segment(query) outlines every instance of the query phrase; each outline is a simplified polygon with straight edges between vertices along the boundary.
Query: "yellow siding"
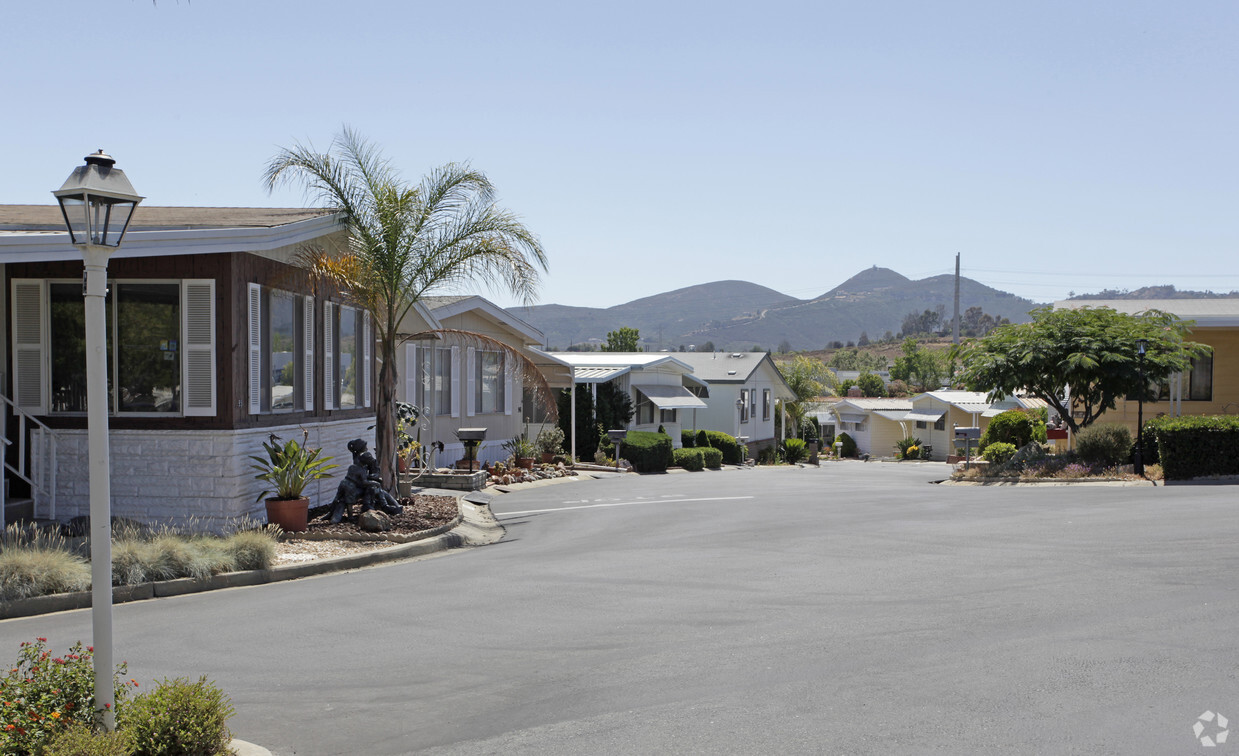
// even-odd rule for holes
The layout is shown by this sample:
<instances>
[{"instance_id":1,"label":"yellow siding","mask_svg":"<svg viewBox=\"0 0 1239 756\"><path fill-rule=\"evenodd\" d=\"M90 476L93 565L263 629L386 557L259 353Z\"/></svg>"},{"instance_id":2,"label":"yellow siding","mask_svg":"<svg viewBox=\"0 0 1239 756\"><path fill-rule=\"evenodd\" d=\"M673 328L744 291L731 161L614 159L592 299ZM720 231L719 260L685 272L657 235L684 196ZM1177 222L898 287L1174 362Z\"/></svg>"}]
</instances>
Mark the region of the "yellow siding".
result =
<instances>
[{"instance_id":1,"label":"yellow siding","mask_svg":"<svg viewBox=\"0 0 1239 756\"><path fill-rule=\"evenodd\" d=\"M1214 350L1213 379L1213 401L1190 401L1185 398L1181 404L1182 415L1239 414L1239 328L1198 328L1189 336L1194 341L1212 346ZM1135 434L1138 415L1138 403L1133 401L1119 401L1115 410L1107 412L1097 421L1124 424ZM1143 410L1145 420L1164 414L1170 414L1171 408L1169 401L1157 402L1145 402Z\"/></svg>"}]
</instances>

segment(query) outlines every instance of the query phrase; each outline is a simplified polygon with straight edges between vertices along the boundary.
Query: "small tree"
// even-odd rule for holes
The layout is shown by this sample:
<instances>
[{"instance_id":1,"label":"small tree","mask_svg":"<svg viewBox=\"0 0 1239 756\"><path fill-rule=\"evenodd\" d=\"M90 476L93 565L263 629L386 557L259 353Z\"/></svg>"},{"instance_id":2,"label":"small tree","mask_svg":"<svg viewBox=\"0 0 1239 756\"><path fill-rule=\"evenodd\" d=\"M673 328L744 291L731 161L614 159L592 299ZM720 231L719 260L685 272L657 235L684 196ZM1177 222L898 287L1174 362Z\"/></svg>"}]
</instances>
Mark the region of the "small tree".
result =
<instances>
[{"instance_id":1,"label":"small tree","mask_svg":"<svg viewBox=\"0 0 1239 756\"><path fill-rule=\"evenodd\" d=\"M791 362L782 364L778 367L794 396L793 400L784 403L784 408L790 419L789 428L801 429L806 413L814 406L814 399L831 391L830 387L835 381L833 373L819 360L802 355L796 355Z\"/></svg>"},{"instance_id":2,"label":"small tree","mask_svg":"<svg viewBox=\"0 0 1239 756\"><path fill-rule=\"evenodd\" d=\"M939 354L924 348L913 338L906 338L902 346L903 356L897 358L890 370L891 379L904 381L917 387L922 391L933 390L939 386L947 373L945 362Z\"/></svg>"},{"instance_id":3,"label":"small tree","mask_svg":"<svg viewBox=\"0 0 1239 756\"><path fill-rule=\"evenodd\" d=\"M1106 308L1056 309L1045 307L1032 311L1032 323L999 326L983 338L971 340L952 352L962 361L962 380L970 389L989 391L993 397L1006 396L1022 390L1047 402L1075 433L1097 420L1106 410L1114 408L1119 397L1152 399L1154 388L1175 373L1189 369L1193 358L1209 354L1211 347L1186 340L1191 323L1153 309L1134 316ZM1147 341L1146 354L1142 362L1137 354L1137 342L1142 339Z\"/></svg>"},{"instance_id":4,"label":"small tree","mask_svg":"<svg viewBox=\"0 0 1239 756\"><path fill-rule=\"evenodd\" d=\"M884 382L880 376L870 372L864 372L858 378L856 384L861 388L862 392L865 397L885 397L887 394Z\"/></svg>"},{"instance_id":5,"label":"small tree","mask_svg":"<svg viewBox=\"0 0 1239 756\"><path fill-rule=\"evenodd\" d=\"M601 349L605 352L637 352L641 351L639 344L640 338L638 329L629 327L622 327L615 331L607 332L607 342Z\"/></svg>"}]
</instances>

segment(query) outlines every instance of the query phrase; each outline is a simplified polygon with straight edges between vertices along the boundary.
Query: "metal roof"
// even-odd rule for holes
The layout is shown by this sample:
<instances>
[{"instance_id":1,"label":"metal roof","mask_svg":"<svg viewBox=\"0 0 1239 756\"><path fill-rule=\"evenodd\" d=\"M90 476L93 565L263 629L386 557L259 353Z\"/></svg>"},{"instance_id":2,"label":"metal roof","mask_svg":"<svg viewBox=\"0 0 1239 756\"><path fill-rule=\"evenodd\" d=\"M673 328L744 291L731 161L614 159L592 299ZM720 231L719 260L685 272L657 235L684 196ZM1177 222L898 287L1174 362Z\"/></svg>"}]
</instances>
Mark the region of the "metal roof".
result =
<instances>
[{"instance_id":1,"label":"metal roof","mask_svg":"<svg viewBox=\"0 0 1239 756\"><path fill-rule=\"evenodd\" d=\"M1194 320L1199 327L1230 327L1239 326L1239 298L1177 299L1066 300L1055 302L1054 309L1109 308L1121 313L1137 314L1150 310L1157 310L1173 314L1182 320Z\"/></svg>"},{"instance_id":2,"label":"metal roof","mask_svg":"<svg viewBox=\"0 0 1239 756\"><path fill-rule=\"evenodd\" d=\"M152 206L139 204L135 209L129 227L129 231L164 229L274 227L334 213L333 210L321 208L188 207ZM27 232L45 231L67 233L63 216L58 205L0 205L0 231Z\"/></svg>"},{"instance_id":3,"label":"metal roof","mask_svg":"<svg viewBox=\"0 0 1239 756\"><path fill-rule=\"evenodd\" d=\"M575 369L575 379L577 383L591 384L592 383L604 383L614 378L630 372L630 368L626 367L579 367Z\"/></svg>"},{"instance_id":4,"label":"metal roof","mask_svg":"<svg viewBox=\"0 0 1239 756\"><path fill-rule=\"evenodd\" d=\"M653 404L661 409L702 409L707 408L707 404L682 386L660 385L634 385L632 387L645 395Z\"/></svg>"},{"instance_id":5,"label":"metal roof","mask_svg":"<svg viewBox=\"0 0 1239 756\"><path fill-rule=\"evenodd\" d=\"M925 422L929 423L936 422L945 414L945 411L925 410L914 410L909 412L904 416L903 420L908 421Z\"/></svg>"}]
</instances>

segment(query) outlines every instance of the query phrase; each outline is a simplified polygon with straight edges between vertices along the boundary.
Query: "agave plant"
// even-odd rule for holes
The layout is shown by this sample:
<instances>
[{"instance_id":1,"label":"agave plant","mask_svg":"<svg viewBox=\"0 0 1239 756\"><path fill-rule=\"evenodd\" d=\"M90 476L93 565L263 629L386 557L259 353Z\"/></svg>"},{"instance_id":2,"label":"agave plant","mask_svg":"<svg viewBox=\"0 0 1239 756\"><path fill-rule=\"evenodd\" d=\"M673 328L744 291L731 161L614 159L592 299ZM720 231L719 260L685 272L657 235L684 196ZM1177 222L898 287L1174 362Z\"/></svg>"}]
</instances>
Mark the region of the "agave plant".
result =
<instances>
[{"instance_id":1,"label":"agave plant","mask_svg":"<svg viewBox=\"0 0 1239 756\"><path fill-rule=\"evenodd\" d=\"M304 444L308 439L308 431L302 429L303 439L299 444L294 438L282 443L277 435L271 434L269 442L263 444L268 457L250 455L257 464L251 466L260 472L254 478L268 483L272 486L259 494L255 502L273 494L272 498L283 500L300 499L305 488L310 481L327 477L338 465L328 464L334 457L321 457L321 448L310 449Z\"/></svg>"}]
</instances>

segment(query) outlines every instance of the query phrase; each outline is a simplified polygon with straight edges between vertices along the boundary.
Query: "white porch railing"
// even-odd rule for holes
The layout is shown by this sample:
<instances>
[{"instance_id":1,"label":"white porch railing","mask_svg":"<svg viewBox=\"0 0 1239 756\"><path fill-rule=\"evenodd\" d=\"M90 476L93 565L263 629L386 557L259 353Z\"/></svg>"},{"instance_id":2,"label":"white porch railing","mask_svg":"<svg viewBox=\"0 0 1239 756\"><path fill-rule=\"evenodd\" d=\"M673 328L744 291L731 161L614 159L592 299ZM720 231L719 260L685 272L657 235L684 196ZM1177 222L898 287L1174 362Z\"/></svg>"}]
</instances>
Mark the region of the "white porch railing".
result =
<instances>
[{"instance_id":1,"label":"white porch railing","mask_svg":"<svg viewBox=\"0 0 1239 756\"><path fill-rule=\"evenodd\" d=\"M4 413L3 425L0 429L0 440L7 447L17 444L16 464L11 464L7 453L3 454L5 470L30 485L35 507L35 515L55 520L56 516L56 485L58 441L58 433L32 415L22 410L7 396L0 395L8 409L16 420L17 430L15 439L7 437L9 425L8 412ZM40 506L44 510L40 516Z\"/></svg>"}]
</instances>

